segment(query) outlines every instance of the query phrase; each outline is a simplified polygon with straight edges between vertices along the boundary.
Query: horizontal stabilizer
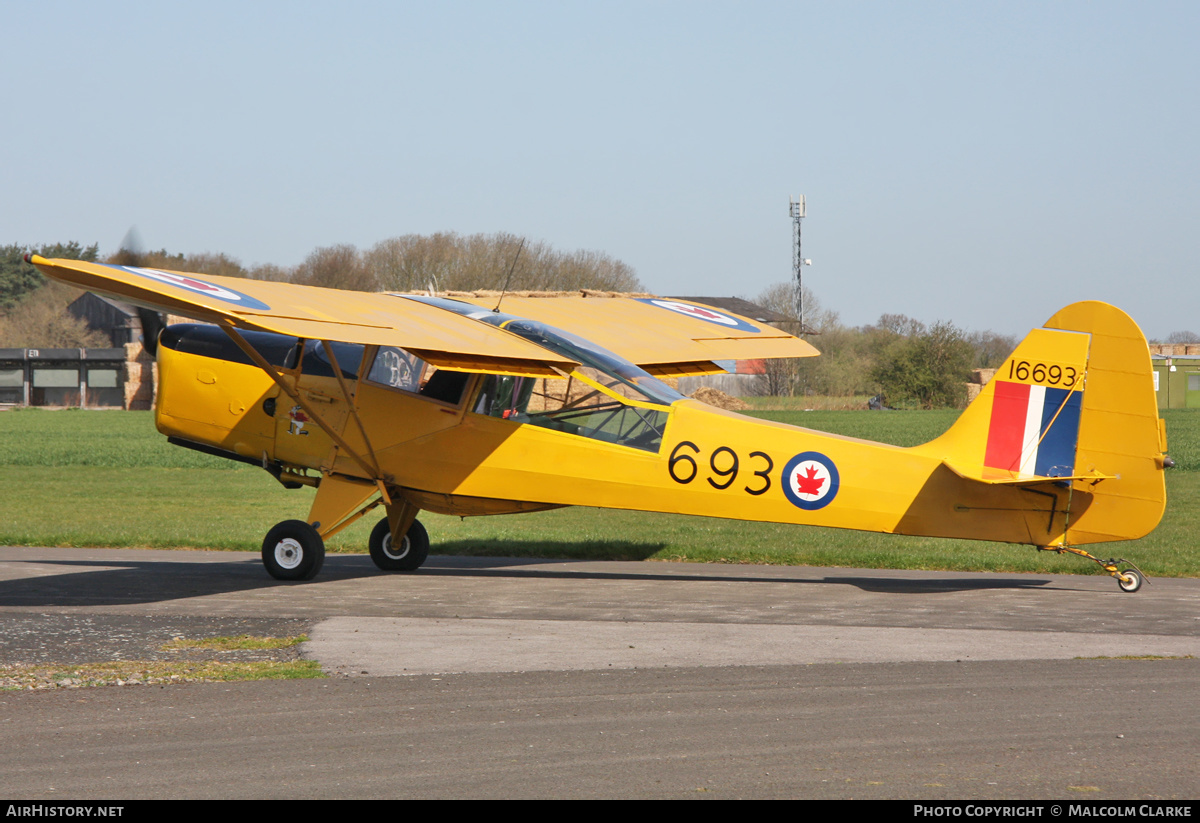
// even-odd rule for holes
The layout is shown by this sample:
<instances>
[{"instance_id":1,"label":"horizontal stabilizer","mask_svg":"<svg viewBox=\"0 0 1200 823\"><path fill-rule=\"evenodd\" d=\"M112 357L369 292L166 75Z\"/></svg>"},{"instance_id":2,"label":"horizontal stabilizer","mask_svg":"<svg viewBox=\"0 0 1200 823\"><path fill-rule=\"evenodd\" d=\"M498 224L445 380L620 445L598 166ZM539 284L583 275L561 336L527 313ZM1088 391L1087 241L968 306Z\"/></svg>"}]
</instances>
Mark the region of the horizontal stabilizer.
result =
<instances>
[{"instance_id":1,"label":"horizontal stabilizer","mask_svg":"<svg viewBox=\"0 0 1200 823\"><path fill-rule=\"evenodd\" d=\"M942 464L962 478L992 485L1033 486L1049 483L1061 483L1071 481L1099 482L1108 479L1116 479L1116 475L1108 475L1093 471L1085 474L1067 472L1061 475L1040 476L993 468L981 465L970 467L944 460Z\"/></svg>"}]
</instances>

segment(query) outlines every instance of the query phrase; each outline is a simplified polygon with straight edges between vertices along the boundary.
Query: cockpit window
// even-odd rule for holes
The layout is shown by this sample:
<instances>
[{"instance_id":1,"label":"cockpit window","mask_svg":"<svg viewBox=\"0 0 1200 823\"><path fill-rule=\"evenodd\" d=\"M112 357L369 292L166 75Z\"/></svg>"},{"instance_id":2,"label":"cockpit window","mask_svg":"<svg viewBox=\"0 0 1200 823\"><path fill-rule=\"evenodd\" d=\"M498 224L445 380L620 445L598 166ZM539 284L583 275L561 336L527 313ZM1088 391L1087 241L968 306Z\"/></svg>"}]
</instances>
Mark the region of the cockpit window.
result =
<instances>
[{"instance_id":1,"label":"cockpit window","mask_svg":"<svg viewBox=\"0 0 1200 823\"><path fill-rule=\"evenodd\" d=\"M643 404L631 405L601 388L580 369L569 377L557 379L490 375L484 379L472 410L478 413L653 452L659 451L669 416L667 409Z\"/></svg>"},{"instance_id":2,"label":"cockpit window","mask_svg":"<svg viewBox=\"0 0 1200 823\"><path fill-rule=\"evenodd\" d=\"M499 322L487 320L529 341L579 362L584 373L590 372L601 379L604 385L625 397L642 402L648 402L666 406L684 397L671 387L615 354L585 339L548 325L518 318L509 317ZM498 319L506 316L493 314Z\"/></svg>"},{"instance_id":3,"label":"cockpit window","mask_svg":"<svg viewBox=\"0 0 1200 823\"><path fill-rule=\"evenodd\" d=\"M590 341L566 331L545 324L506 314L492 311L457 300L415 295L396 295L431 305L502 328L542 347L581 363L583 367L593 369L606 375L612 384L622 383L643 401L667 406L684 397L679 392L618 355Z\"/></svg>"},{"instance_id":4,"label":"cockpit window","mask_svg":"<svg viewBox=\"0 0 1200 823\"><path fill-rule=\"evenodd\" d=\"M403 295L504 329L542 347L582 364L570 374L558 379L489 375L483 380L472 404L473 412L655 452L661 447L670 405L684 396L623 358L583 338L539 322L487 310L474 305L442 298Z\"/></svg>"}]
</instances>

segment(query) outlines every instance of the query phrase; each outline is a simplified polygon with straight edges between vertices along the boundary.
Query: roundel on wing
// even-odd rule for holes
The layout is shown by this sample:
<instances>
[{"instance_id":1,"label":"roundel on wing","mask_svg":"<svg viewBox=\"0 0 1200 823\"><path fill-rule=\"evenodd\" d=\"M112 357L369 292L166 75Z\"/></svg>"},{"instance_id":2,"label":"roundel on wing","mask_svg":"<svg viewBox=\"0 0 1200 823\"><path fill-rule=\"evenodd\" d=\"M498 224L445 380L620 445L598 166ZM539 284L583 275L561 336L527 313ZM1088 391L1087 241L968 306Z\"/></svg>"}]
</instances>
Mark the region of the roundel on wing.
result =
<instances>
[{"instance_id":1,"label":"roundel on wing","mask_svg":"<svg viewBox=\"0 0 1200 823\"><path fill-rule=\"evenodd\" d=\"M235 290L215 285L193 276L131 266L112 266L126 272L180 288L198 294L250 309L265 311L270 311L270 306L254 298Z\"/></svg>"},{"instance_id":2,"label":"roundel on wing","mask_svg":"<svg viewBox=\"0 0 1200 823\"><path fill-rule=\"evenodd\" d=\"M680 314L728 328L751 332L760 332L759 328L731 315L711 307L674 300L658 298L635 298L639 301Z\"/></svg>"},{"instance_id":3,"label":"roundel on wing","mask_svg":"<svg viewBox=\"0 0 1200 823\"><path fill-rule=\"evenodd\" d=\"M840 477L836 466L830 458L818 452L813 451L799 454L790 459L784 467L782 475L782 485L785 495L793 505L806 510L817 510L829 505L837 495L840 484Z\"/></svg>"}]
</instances>

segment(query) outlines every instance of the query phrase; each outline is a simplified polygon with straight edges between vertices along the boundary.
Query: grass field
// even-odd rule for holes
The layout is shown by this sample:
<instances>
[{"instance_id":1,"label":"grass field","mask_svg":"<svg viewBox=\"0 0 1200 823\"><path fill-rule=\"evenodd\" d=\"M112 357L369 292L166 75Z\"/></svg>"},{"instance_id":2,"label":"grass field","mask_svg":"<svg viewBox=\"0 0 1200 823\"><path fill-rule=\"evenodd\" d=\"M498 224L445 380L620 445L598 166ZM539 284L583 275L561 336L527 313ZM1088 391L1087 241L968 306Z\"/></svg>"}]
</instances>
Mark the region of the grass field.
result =
<instances>
[{"instance_id":1,"label":"grass field","mask_svg":"<svg viewBox=\"0 0 1200 823\"><path fill-rule=\"evenodd\" d=\"M313 492L309 489L287 491L260 470L168 445L155 429L149 412L20 410L0 413L0 545L191 547L258 551L264 533L277 521L306 516ZM1004 544L908 537L684 516L572 508L515 517L456 518L423 514L436 554L455 554L789 564L891 568L1095 573L1095 564ZM1200 410L1166 411L1171 454L1179 465L1168 473L1168 509L1162 525L1146 539L1096 548L1101 557L1115 551L1135 561L1151 576L1199 576L1200 558L1194 539L1200 516ZM753 412L761 418L905 446L928 441L952 425L958 411L896 412L778 410ZM365 519L330 540L330 552L363 552L374 518Z\"/></svg>"},{"instance_id":2,"label":"grass field","mask_svg":"<svg viewBox=\"0 0 1200 823\"><path fill-rule=\"evenodd\" d=\"M756 411L768 410L773 411L840 410L867 410L869 398L867 395L844 397L837 397L818 395L806 395L804 396L753 396L740 398Z\"/></svg>"}]
</instances>

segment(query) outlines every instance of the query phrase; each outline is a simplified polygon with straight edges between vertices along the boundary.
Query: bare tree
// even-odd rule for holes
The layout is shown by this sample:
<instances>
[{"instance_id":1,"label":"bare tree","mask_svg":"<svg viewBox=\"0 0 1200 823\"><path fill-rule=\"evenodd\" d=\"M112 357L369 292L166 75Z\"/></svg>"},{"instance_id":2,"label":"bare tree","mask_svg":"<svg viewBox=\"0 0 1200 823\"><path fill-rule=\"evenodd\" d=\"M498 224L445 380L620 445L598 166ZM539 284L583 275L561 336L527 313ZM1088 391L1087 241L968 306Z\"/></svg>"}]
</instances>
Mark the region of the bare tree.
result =
<instances>
[{"instance_id":1,"label":"bare tree","mask_svg":"<svg viewBox=\"0 0 1200 823\"><path fill-rule=\"evenodd\" d=\"M185 271L202 274L239 278L246 278L249 274L239 261L223 253L201 253L187 255L184 262Z\"/></svg>"},{"instance_id":2,"label":"bare tree","mask_svg":"<svg viewBox=\"0 0 1200 823\"><path fill-rule=\"evenodd\" d=\"M109 347L111 342L106 334L88 328L85 322L66 311L67 305L81 295L81 291L59 283L51 282L25 297L4 315L0 315L0 348L70 348Z\"/></svg>"},{"instance_id":3,"label":"bare tree","mask_svg":"<svg viewBox=\"0 0 1200 823\"><path fill-rule=\"evenodd\" d=\"M764 371L758 383L758 393L771 396L791 395L808 393L833 394L843 388L831 390L831 385L845 386L844 370L839 354L842 350L838 345L845 336L838 313L824 308L815 294L807 287L803 287L806 327L820 336L811 340L824 354L818 358L771 359L764 361ZM790 282L782 282L768 287L753 302L778 314L791 317L795 316L794 289ZM778 324L785 331L797 335L801 333L800 322L797 318L794 322Z\"/></svg>"},{"instance_id":4,"label":"bare tree","mask_svg":"<svg viewBox=\"0 0 1200 823\"><path fill-rule=\"evenodd\" d=\"M374 275L365 264L362 255L354 245L342 244L316 249L298 266L293 275L293 282L304 285L363 291L375 291L380 286Z\"/></svg>"},{"instance_id":5,"label":"bare tree","mask_svg":"<svg viewBox=\"0 0 1200 823\"><path fill-rule=\"evenodd\" d=\"M974 350L973 368L997 368L1003 363L1016 347L1019 341L1016 337L1009 335L1001 335L991 331L969 333L966 338Z\"/></svg>"},{"instance_id":6,"label":"bare tree","mask_svg":"<svg viewBox=\"0 0 1200 823\"><path fill-rule=\"evenodd\" d=\"M410 234L381 241L364 255L364 263L373 273L382 288L395 291L413 291L423 289L434 291L445 290L452 279L457 258L456 235L449 233L438 233L427 236Z\"/></svg>"},{"instance_id":7,"label":"bare tree","mask_svg":"<svg viewBox=\"0 0 1200 823\"><path fill-rule=\"evenodd\" d=\"M295 268L287 268L268 263L255 265L245 274L248 279L282 282L290 282L294 276Z\"/></svg>"},{"instance_id":8,"label":"bare tree","mask_svg":"<svg viewBox=\"0 0 1200 823\"><path fill-rule=\"evenodd\" d=\"M805 309L805 327L818 334L823 334L841 326L838 312L826 309L809 287L805 286L803 290L803 298ZM789 282L782 282L770 286L756 297L753 302L778 314L794 318L796 313L793 285ZM795 334L800 334L798 317L793 326L783 329Z\"/></svg>"},{"instance_id":9,"label":"bare tree","mask_svg":"<svg viewBox=\"0 0 1200 823\"><path fill-rule=\"evenodd\" d=\"M513 261L517 259L509 289L517 290L565 291L583 289L614 291L640 291L642 287L631 267L601 252L591 251L559 252L542 241L526 241L518 259L517 253L523 238L509 233L462 235L451 233L438 233L431 235L405 235L380 242L364 255L365 266L375 277L381 288L393 291L417 291L430 289L442 291L470 291L502 288Z\"/></svg>"},{"instance_id":10,"label":"bare tree","mask_svg":"<svg viewBox=\"0 0 1200 823\"><path fill-rule=\"evenodd\" d=\"M925 333L926 327L924 323L903 314L886 313L881 316L876 324L877 328L905 337L919 336Z\"/></svg>"}]
</instances>

